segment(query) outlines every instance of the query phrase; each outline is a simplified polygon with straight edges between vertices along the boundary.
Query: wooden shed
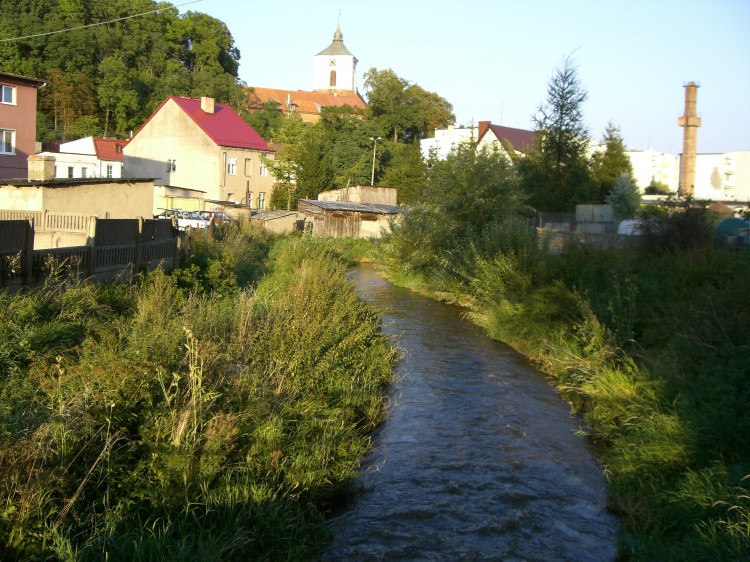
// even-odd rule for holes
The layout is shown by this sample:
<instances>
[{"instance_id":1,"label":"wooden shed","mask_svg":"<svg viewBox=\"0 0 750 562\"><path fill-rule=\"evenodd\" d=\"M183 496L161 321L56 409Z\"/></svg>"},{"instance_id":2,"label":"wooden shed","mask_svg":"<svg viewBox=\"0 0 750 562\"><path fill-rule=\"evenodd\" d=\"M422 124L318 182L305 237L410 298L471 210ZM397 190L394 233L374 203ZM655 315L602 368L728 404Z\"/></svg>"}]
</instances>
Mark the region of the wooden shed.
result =
<instances>
[{"instance_id":1,"label":"wooden shed","mask_svg":"<svg viewBox=\"0 0 750 562\"><path fill-rule=\"evenodd\" d=\"M382 229L388 229L390 220L399 213L400 208L394 205L374 204L339 201L326 201L302 199L298 203L298 214L305 219L305 231L317 236L365 238L375 238L380 237Z\"/></svg>"}]
</instances>

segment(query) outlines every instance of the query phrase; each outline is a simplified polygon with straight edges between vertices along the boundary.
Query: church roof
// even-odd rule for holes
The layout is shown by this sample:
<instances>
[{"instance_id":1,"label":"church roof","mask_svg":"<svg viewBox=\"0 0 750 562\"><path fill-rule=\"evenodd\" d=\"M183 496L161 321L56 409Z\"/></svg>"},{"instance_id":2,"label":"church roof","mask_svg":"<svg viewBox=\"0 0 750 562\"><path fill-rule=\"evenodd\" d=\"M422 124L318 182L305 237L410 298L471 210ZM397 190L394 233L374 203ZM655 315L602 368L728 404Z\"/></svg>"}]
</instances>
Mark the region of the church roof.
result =
<instances>
[{"instance_id":1,"label":"church roof","mask_svg":"<svg viewBox=\"0 0 750 562\"><path fill-rule=\"evenodd\" d=\"M295 111L304 114L312 114L319 115L322 107L332 106L337 107L345 105L363 109L367 106L358 93L336 93L314 92L299 90L290 90L270 88L253 87L246 90L250 108L259 110L266 101L276 101L279 105L279 109L285 113Z\"/></svg>"},{"instance_id":2,"label":"church roof","mask_svg":"<svg viewBox=\"0 0 750 562\"><path fill-rule=\"evenodd\" d=\"M340 29L340 26L338 26L334 34L333 42L325 49L317 55L343 55L354 56L346 47L343 42L343 34Z\"/></svg>"}]
</instances>

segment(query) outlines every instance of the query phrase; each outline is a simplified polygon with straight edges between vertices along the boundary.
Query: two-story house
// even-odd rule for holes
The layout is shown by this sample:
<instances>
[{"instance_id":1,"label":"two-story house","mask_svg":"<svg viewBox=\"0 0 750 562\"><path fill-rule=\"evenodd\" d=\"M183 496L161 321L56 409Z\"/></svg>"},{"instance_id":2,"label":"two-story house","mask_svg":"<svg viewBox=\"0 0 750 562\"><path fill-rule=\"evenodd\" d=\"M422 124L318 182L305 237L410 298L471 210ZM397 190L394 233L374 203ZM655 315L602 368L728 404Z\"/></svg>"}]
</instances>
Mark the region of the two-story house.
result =
<instances>
[{"instance_id":1,"label":"two-story house","mask_svg":"<svg viewBox=\"0 0 750 562\"><path fill-rule=\"evenodd\" d=\"M38 154L42 156L52 156L55 160L55 178L119 178L123 177L122 169L123 165L123 147L127 144L126 140L93 137L89 136L72 141L60 143L57 152L43 152Z\"/></svg>"},{"instance_id":2,"label":"two-story house","mask_svg":"<svg viewBox=\"0 0 750 562\"><path fill-rule=\"evenodd\" d=\"M25 178L28 172L27 158L35 153L37 96L37 90L44 85L44 81L0 72L0 178Z\"/></svg>"},{"instance_id":3,"label":"two-story house","mask_svg":"<svg viewBox=\"0 0 750 562\"><path fill-rule=\"evenodd\" d=\"M262 159L274 159L274 153L263 138L234 111L228 105L215 103L212 98L195 99L170 95L138 130L123 149L125 173L127 177L153 177L155 185L205 192L205 201L219 206L227 204L245 204L254 209L264 209L270 200L275 181Z\"/></svg>"}]
</instances>

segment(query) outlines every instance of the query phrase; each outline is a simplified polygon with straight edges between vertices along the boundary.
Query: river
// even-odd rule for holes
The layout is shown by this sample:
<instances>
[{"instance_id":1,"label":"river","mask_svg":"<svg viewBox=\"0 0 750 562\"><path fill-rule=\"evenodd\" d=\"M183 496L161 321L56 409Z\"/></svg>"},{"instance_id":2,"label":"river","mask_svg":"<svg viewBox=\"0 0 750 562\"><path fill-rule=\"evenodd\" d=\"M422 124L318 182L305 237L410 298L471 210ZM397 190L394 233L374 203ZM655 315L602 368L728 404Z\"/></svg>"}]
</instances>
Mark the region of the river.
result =
<instances>
[{"instance_id":1,"label":"river","mask_svg":"<svg viewBox=\"0 0 750 562\"><path fill-rule=\"evenodd\" d=\"M610 561L615 559L618 521L605 511L605 484L590 444L576 433L580 424L543 375L512 349L486 337L480 328L461 318L461 309L436 302L388 283L366 265L354 273L360 295L381 311L384 331L392 336L403 354L391 392L390 416L374 435L373 450L363 463L363 472L352 500L329 524L335 538L321 558L331 561L433 560L437 561L482 560L513 561Z\"/></svg>"}]
</instances>

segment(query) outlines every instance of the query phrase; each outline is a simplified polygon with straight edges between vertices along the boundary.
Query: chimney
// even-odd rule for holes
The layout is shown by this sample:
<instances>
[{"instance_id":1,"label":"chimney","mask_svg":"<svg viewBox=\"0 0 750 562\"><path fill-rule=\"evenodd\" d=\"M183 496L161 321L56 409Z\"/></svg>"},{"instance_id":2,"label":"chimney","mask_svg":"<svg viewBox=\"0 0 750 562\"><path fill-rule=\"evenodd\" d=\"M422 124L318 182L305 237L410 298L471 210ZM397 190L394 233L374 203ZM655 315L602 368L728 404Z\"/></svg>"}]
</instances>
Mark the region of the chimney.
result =
<instances>
[{"instance_id":1,"label":"chimney","mask_svg":"<svg viewBox=\"0 0 750 562\"><path fill-rule=\"evenodd\" d=\"M51 156L30 155L27 160L28 162L28 181L47 181L55 178L55 158Z\"/></svg>"},{"instance_id":2,"label":"chimney","mask_svg":"<svg viewBox=\"0 0 750 562\"><path fill-rule=\"evenodd\" d=\"M478 140L482 138L489 128L492 122L488 121L479 121L478 126L478 133L476 139Z\"/></svg>"},{"instance_id":3,"label":"chimney","mask_svg":"<svg viewBox=\"0 0 750 562\"><path fill-rule=\"evenodd\" d=\"M201 97L201 110L209 114L214 114L214 98L210 97Z\"/></svg>"},{"instance_id":4,"label":"chimney","mask_svg":"<svg viewBox=\"0 0 750 562\"><path fill-rule=\"evenodd\" d=\"M697 90L699 86L696 82L688 82L685 86L685 111L683 116L678 119L678 125L684 128L683 141L683 151L680 163L680 178L678 190L679 194L684 197L694 194L696 156L697 150L697 130L701 125L701 119L697 115Z\"/></svg>"}]
</instances>

